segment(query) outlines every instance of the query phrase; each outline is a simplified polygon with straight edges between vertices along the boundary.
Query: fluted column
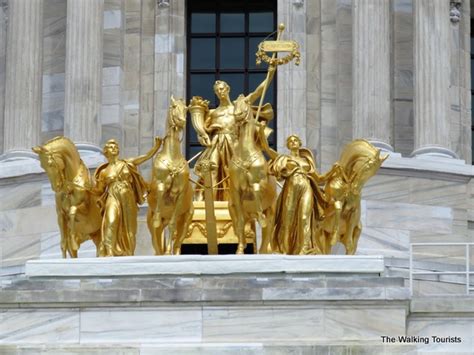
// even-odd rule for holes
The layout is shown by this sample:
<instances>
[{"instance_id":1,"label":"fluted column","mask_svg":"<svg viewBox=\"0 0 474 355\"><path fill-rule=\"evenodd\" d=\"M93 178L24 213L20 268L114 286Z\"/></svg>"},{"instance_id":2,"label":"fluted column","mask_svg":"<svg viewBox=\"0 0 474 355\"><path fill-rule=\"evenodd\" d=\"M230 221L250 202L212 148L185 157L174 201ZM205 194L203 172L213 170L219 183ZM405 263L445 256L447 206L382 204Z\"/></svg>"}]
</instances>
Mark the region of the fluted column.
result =
<instances>
[{"instance_id":1,"label":"fluted column","mask_svg":"<svg viewBox=\"0 0 474 355\"><path fill-rule=\"evenodd\" d=\"M380 148L390 151L394 151L391 145L391 121L390 98L390 0L353 0L353 7L353 138L366 138Z\"/></svg>"},{"instance_id":2,"label":"fluted column","mask_svg":"<svg viewBox=\"0 0 474 355\"><path fill-rule=\"evenodd\" d=\"M93 149L100 144L101 130L100 109L101 101L103 37L103 0L68 0L67 5L66 65L65 90L65 114L64 133L75 142L82 144L83 149Z\"/></svg>"},{"instance_id":3,"label":"fluted column","mask_svg":"<svg viewBox=\"0 0 474 355\"><path fill-rule=\"evenodd\" d=\"M446 0L418 0L413 2L414 8L414 59L415 75L414 80L415 90L414 151L411 155L436 155L456 158L456 154L451 149L450 138L449 107L450 103L449 99L450 51L449 37L450 29L450 2Z\"/></svg>"},{"instance_id":4,"label":"fluted column","mask_svg":"<svg viewBox=\"0 0 474 355\"><path fill-rule=\"evenodd\" d=\"M36 157L30 148L38 144L40 139L41 119L42 84L42 46L43 0L15 0L8 2L7 56L6 61L5 105L4 120L4 154L1 159L16 157Z\"/></svg>"}]
</instances>

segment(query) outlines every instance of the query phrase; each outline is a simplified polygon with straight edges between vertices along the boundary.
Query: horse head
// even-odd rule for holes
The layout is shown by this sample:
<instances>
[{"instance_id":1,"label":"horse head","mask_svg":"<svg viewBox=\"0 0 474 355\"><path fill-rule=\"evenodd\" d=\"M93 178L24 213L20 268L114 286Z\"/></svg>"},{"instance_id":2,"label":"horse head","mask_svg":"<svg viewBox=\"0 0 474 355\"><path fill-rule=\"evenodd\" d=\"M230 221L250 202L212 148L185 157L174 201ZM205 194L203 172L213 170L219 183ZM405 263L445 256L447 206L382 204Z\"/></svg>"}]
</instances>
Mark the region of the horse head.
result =
<instances>
[{"instance_id":1,"label":"horse head","mask_svg":"<svg viewBox=\"0 0 474 355\"><path fill-rule=\"evenodd\" d=\"M168 129L174 129L180 131L185 128L186 120L186 116L188 108L185 103L184 99L176 99L171 95L171 103L169 107L168 113L167 124Z\"/></svg>"},{"instance_id":2,"label":"horse head","mask_svg":"<svg viewBox=\"0 0 474 355\"><path fill-rule=\"evenodd\" d=\"M234 107L234 115L237 125L241 125L247 122L251 112L251 106L248 100L245 96L241 94L237 98L237 99L233 101Z\"/></svg>"},{"instance_id":3,"label":"horse head","mask_svg":"<svg viewBox=\"0 0 474 355\"><path fill-rule=\"evenodd\" d=\"M32 150L39 155L41 166L46 172L50 181L52 189L55 192L63 191L66 187L66 181L72 181L79 169L81 161L78 151L72 141L65 137L59 136L48 141L43 145L33 147Z\"/></svg>"},{"instance_id":4,"label":"horse head","mask_svg":"<svg viewBox=\"0 0 474 355\"><path fill-rule=\"evenodd\" d=\"M346 145L341 155L340 163L344 168L347 176L352 176L353 186L359 189L372 177L376 174L381 165L388 157L388 155L381 157L381 151L365 140L361 139L357 139Z\"/></svg>"}]
</instances>

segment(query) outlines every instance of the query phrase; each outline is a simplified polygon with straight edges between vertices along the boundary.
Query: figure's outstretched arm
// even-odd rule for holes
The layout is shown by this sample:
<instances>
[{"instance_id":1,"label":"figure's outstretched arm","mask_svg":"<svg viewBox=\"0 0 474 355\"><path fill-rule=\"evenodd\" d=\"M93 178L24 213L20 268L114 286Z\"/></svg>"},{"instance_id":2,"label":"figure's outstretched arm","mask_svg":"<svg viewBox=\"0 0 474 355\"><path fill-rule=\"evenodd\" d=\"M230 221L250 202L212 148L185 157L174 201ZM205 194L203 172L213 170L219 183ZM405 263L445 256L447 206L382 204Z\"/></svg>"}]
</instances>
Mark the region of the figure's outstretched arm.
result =
<instances>
[{"instance_id":1,"label":"figure's outstretched arm","mask_svg":"<svg viewBox=\"0 0 474 355\"><path fill-rule=\"evenodd\" d=\"M276 71L276 65L269 65L267 78L251 93L247 96L249 103L254 103L262 94L265 87L268 89L270 85Z\"/></svg>"},{"instance_id":2,"label":"figure's outstretched arm","mask_svg":"<svg viewBox=\"0 0 474 355\"><path fill-rule=\"evenodd\" d=\"M163 140L159 137L155 137L155 144L150 151L143 155L134 158L126 159L130 162L135 165L139 165L148 160L158 151L162 144Z\"/></svg>"},{"instance_id":3,"label":"figure's outstretched arm","mask_svg":"<svg viewBox=\"0 0 474 355\"><path fill-rule=\"evenodd\" d=\"M272 160L276 159L278 156L278 152L273 149L269 146L267 138L265 134L265 124L261 123L258 123L258 133L259 139L262 145L263 150L265 151Z\"/></svg>"},{"instance_id":4,"label":"figure's outstretched arm","mask_svg":"<svg viewBox=\"0 0 474 355\"><path fill-rule=\"evenodd\" d=\"M341 175L344 180L347 181L348 181L347 175L346 175L343 167L337 162L335 162L330 171L324 174L320 175L318 175L319 180L323 182L328 180L335 175Z\"/></svg>"}]
</instances>

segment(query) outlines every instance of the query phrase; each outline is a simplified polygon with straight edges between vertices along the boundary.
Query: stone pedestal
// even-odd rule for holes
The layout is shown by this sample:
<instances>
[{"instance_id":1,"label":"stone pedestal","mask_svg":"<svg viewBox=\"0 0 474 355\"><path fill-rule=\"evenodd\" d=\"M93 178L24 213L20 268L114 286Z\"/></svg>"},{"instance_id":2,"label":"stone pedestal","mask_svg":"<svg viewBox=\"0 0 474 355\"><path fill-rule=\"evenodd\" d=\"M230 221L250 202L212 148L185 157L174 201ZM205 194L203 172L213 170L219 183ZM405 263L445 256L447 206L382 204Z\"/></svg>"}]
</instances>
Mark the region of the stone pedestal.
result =
<instances>
[{"instance_id":1,"label":"stone pedestal","mask_svg":"<svg viewBox=\"0 0 474 355\"><path fill-rule=\"evenodd\" d=\"M19 277L3 282L0 294L0 306L3 317L1 325L0 349L15 349L39 343L46 350L60 347L65 352L80 346L88 348L116 349L120 346L131 351L152 351L195 353L199 351L220 352L224 343L226 349L243 351L247 349L262 353L265 348L272 351L310 348L322 350L326 347L343 343L347 346L378 346L378 350L386 351L379 336L389 334L405 334L408 305L408 292L401 278L389 278L381 276L384 268L383 258L378 256L312 256L246 255L198 256L187 256L102 258L96 259L40 260L27 262L27 277Z\"/></svg>"}]
</instances>

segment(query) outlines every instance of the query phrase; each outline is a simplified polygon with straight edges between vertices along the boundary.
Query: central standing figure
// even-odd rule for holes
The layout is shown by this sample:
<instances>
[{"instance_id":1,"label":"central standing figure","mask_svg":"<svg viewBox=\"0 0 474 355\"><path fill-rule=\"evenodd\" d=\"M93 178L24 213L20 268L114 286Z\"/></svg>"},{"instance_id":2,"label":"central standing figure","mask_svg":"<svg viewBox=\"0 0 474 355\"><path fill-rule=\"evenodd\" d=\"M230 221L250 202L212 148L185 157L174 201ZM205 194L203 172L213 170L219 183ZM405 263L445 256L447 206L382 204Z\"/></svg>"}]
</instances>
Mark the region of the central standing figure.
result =
<instances>
[{"instance_id":1,"label":"central standing figure","mask_svg":"<svg viewBox=\"0 0 474 355\"><path fill-rule=\"evenodd\" d=\"M218 187L213 190L213 196L215 201L224 201L229 199L229 180L225 180L229 175L228 166L233 155L234 147L238 139L237 134L237 130L233 104L229 96L230 88L226 82L218 80L214 85L214 92L219 100L219 104L217 108L206 111L205 115L191 115L193 125L197 133L200 144L206 147L196 163L195 168L195 172L200 178L200 184L204 180L201 165L202 161L209 161L217 168L212 171L212 181L215 187L218 182L224 181ZM275 67L270 64L268 80L266 79L251 93L246 98L249 103L253 103L262 95L264 87L268 87L272 80L275 72ZM272 107L268 104L263 107L260 117L265 119L266 115L266 111ZM201 189L196 196L196 200L204 200L204 195ZM192 101L191 106L199 98L194 97Z\"/></svg>"}]
</instances>

